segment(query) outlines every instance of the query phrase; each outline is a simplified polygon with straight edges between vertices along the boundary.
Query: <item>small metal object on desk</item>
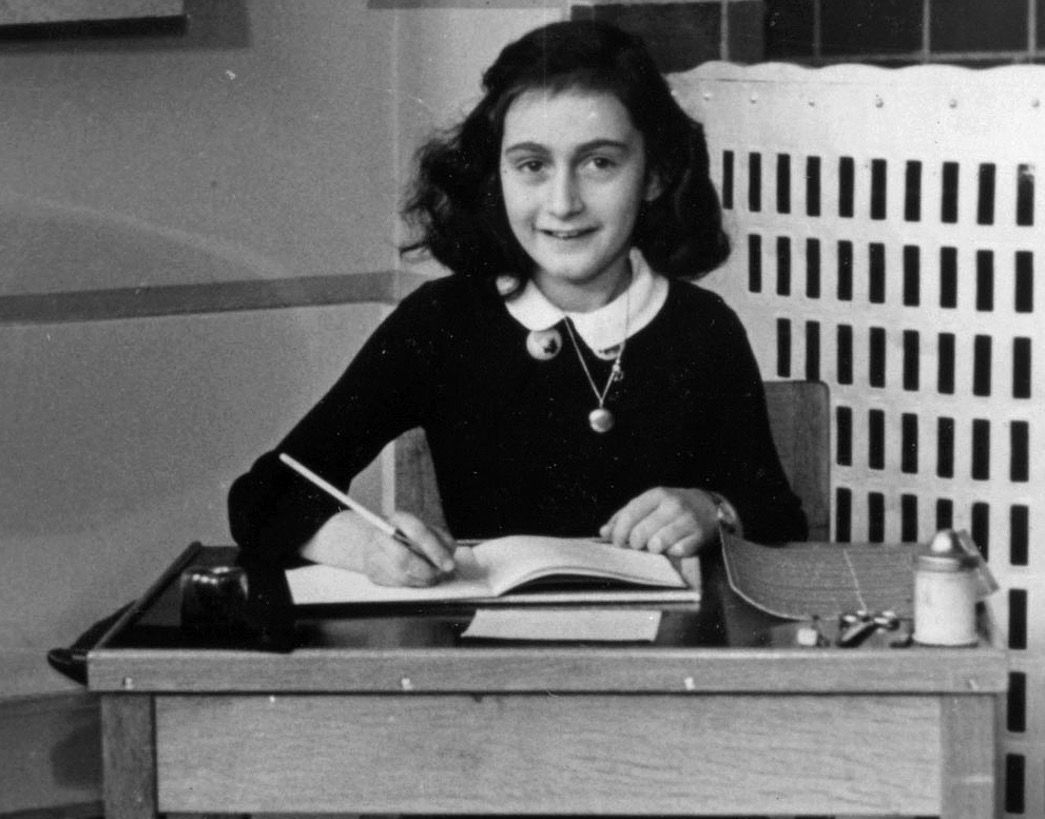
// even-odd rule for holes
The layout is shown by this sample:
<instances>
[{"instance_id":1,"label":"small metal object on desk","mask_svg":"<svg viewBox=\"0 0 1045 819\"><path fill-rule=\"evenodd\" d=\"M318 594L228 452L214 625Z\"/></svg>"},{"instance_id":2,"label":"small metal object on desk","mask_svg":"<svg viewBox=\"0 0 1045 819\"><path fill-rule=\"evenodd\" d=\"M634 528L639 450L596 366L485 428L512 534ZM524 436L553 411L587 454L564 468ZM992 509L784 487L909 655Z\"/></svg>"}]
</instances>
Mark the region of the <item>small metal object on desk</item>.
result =
<instances>
[{"instance_id":1,"label":"small metal object on desk","mask_svg":"<svg viewBox=\"0 0 1045 819\"><path fill-rule=\"evenodd\" d=\"M211 567L193 566L183 571L180 578L181 602L181 625L184 630L200 634L227 634L241 629L245 622L249 588L247 574L244 568L238 566L224 565Z\"/></svg>"},{"instance_id":2,"label":"small metal object on desk","mask_svg":"<svg viewBox=\"0 0 1045 819\"><path fill-rule=\"evenodd\" d=\"M795 633L795 642L800 646L809 648L822 647L827 647L830 643L823 633L819 616L813 615L808 623L799 627Z\"/></svg>"},{"instance_id":3,"label":"small metal object on desk","mask_svg":"<svg viewBox=\"0 0 1045 819\"><path fill-rule=\"evenodd\" d=\"M839 635L837 641L838 646L848 648L858 646L864 642L874 633L880 630L889 631L896 631L900 625L899 617L893 612L888 610L874 613L864 610L846 613L839 618Z\"/></svg>"}]
</instances>

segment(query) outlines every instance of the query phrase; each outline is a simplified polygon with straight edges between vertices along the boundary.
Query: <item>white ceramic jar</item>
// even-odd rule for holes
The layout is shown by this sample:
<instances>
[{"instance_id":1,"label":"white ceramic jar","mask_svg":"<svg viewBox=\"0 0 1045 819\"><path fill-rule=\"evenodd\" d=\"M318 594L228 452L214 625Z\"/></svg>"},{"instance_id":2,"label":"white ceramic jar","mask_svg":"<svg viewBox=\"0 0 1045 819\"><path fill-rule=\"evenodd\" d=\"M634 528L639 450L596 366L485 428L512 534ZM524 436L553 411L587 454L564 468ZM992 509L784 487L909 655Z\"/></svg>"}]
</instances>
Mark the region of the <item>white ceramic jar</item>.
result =
<instances>
[{"instance_id":1,"label":"white ceramic jar","mask_svg":"<svg viewBox=\"0 0 1045 819\"><path fill-rule=\"evenodd\" d=\"M913 639L919 644L939 646L958 646L971 645L978 642L976 623L976 576L977 558L963 549L953 531L945 530L937 534L926 549L915 556L914 591L914 628Z\"/></svg>"}]
</instances>

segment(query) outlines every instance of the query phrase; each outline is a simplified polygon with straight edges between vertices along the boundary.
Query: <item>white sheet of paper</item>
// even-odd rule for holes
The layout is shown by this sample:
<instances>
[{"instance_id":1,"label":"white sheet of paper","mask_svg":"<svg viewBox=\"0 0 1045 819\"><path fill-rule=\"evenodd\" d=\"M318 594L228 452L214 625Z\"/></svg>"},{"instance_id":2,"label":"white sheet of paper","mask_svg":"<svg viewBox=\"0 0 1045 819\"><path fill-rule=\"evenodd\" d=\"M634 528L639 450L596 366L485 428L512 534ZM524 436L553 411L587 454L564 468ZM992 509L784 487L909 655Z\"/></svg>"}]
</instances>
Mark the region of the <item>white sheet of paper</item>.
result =
<instances>
[{"instance_id":1,"label":"white sheet of paper","mask_svg":"<svg viewBox=\"0 0 1045 819\"><path fill-rule=\"evenodd\" d=\"M661 617L661 611L625 609L559 609L500 608L496 609L479 609L462 636L471 638L513 640L644 642L652 642L656 637Z\"/></svg>"}]
</instances>

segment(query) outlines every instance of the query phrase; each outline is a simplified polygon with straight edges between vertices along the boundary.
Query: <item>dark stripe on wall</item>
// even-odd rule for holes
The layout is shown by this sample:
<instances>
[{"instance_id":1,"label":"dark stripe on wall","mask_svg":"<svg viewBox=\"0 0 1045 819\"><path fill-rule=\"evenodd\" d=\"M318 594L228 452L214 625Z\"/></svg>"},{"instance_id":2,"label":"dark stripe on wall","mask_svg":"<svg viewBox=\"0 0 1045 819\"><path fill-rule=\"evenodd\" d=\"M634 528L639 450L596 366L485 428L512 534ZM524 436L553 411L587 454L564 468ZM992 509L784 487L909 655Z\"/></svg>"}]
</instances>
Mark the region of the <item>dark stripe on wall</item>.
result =
<instances>
[{"instance_id":1,"label":"dark stripe on wall","mask_svg":"<svg viewBox=\"0 0 1045 819\"><path fill-rule=\"evenodd\" d=\"M0 296L0 325L17 325L99 321L148 317L372 302L393 304L424 281L426 277L412 273L389 270L362 273L267 280L246 280L198 284L173 285Z\"/></svg>"}]
</instances>

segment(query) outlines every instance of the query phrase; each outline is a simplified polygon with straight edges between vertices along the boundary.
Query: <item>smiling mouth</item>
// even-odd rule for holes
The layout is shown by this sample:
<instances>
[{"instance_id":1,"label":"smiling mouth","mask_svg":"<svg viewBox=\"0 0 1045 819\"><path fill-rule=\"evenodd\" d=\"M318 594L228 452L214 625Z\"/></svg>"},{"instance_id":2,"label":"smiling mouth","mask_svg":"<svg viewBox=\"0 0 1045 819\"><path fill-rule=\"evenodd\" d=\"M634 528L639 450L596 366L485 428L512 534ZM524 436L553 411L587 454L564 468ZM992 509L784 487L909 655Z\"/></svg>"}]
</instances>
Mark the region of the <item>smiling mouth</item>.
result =
<instances>
[{"instance_id":1,"label":"smiling mouth","mask_svg":"<svg viewBox=\"0 0 1045 819\"><path fill-rule=\"evenodd\" d=\"M582 228L584 229L566 230L561 231L555 230L541 229L540 232L549 237L561 240L570 240L580 238L589 235L596 230L593 228Z\"/></svg>"}]
</instances>

